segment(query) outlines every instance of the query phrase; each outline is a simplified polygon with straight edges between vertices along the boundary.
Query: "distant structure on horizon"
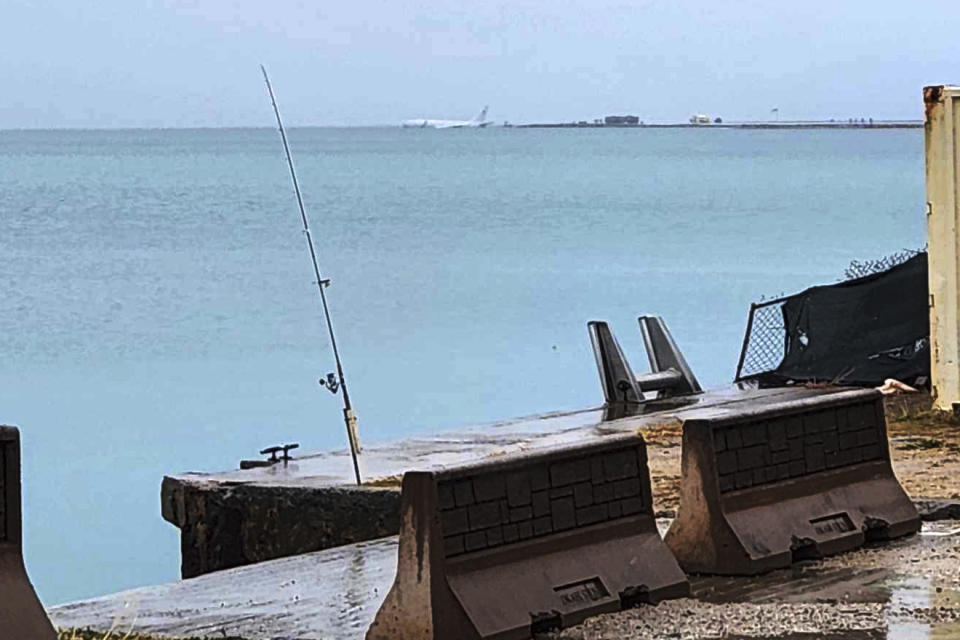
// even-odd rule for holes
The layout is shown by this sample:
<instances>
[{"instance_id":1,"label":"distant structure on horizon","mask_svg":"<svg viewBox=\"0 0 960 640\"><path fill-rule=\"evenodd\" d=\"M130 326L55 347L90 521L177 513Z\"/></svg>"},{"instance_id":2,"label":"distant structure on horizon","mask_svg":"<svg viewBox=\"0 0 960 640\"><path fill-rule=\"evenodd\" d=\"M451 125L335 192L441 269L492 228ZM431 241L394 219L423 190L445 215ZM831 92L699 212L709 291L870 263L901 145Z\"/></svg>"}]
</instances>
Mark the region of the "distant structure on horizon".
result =
<instances>
[{"instance_id":1,"label":"distant structure on horizon","mask_svg":"<svg viewBox=\"0 0 960 640\"><path fill-rule=\"evenodd\" d=\"M619 116L615 115L609 115L604 118L603 123L606 126L635 126L639 124L639 117L632 115Z\"/></svg>"}]
</instances>

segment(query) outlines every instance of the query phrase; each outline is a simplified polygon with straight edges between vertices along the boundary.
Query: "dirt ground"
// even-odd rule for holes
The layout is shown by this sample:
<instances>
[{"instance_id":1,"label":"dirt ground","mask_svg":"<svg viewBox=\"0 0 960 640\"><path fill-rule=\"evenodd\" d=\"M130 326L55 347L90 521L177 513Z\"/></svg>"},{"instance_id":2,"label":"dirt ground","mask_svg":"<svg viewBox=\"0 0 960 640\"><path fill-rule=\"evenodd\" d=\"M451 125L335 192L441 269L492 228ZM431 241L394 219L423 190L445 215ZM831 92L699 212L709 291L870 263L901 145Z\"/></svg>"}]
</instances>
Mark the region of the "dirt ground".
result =
<instances>
[{"instance_id":1,"label":"dirt ground","mask_svg":"<svg viewBox=\"0 0 960 640\"><path fill-rule=\"evenodd\" d=\"M960 499L960 422L950 414L929 410L930 400L925 394L915 396L892 396L887 399L886 410L894 471L907 492L913 499L928 498L941 498Z\"/></svg>"},{"instance_id":2,"label":"dirt ground","mask_svg":"<svg viewBox=\"0 0 960 640\"><path fill-rule=\"evenodd\" d=\"M889 396L885 402L892 459L895 473L906 491L914 499L960 499L960 422L950 414L930 410L930 398L924 393ZM668 422L642 431L648 448L648 459L653 485L654 504L658 517L674 517L679 501L681 447L681 424Z\"/></svg>"},{"instance_id":3,"label":"dirt ground","mask_svg":"<svg viewBox=\"0 0 960 640\"><path fill-rule=\"evenodd\" d=\"M887 640L960 638L960 521L925 522L919 535L820 560L805 562L755 578L729 579L691 576L692 597L590 618L583 623L554 634L538 636L552 640L650 640L716 638L734 639L777 638L785 640ZM923 393L888 397L885 401L893 467L902 485L913 499L960 499L960 419L930 410L930 398ZM674 518L678 504L681 451L681 424L668 423L643 431L654 488L655 509L659 518Z\"/></svg>"}]
</instances>

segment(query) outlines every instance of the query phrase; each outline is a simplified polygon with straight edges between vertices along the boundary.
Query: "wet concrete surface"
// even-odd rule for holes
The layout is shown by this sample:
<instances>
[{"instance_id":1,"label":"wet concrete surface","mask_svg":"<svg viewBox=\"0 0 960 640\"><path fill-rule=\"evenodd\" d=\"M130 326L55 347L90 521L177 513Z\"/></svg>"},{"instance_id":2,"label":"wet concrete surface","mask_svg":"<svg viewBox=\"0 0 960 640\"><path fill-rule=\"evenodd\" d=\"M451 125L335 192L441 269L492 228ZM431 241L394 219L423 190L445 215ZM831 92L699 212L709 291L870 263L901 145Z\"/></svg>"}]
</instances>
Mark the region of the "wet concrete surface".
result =
<instances>
[{"instance_id":1,"label":"wet concrete surface","mask_svg":"<svg viewBox=\"0 0 960 640\"><path fill-rule=\"evenodd\" d=\"M635 430L678 418L716 416L730 410L742 411L753 405L793 400L820 395L838 393L837 389L785 388L757 390L745 390L727 386L690 397L654 400L633 408L629 414L612 414L603 408L538 415L468 428L452 433L405 439L393 442L367 444L359 460L364 483L381 484L392 479L398 481L403 472L410 469L426 470L461 464L488 457L543 447L552 447ZM341 451L308 453L296 456L293 462L269 467L208 473L194 472L170 475L170 479L211 487L218 485L275 485L300 487L351 486L355 484L351 459L346 449Z\"/></svg>"},{"instance_id":2,"label":"wet concrete surface","mask_svg":"<svg viewBox=\"0 0 960 640\"><path fill-rule=\"evenodd\" d=\"M181 576L186 577L377 538L397 533L399 480L408 469L429 470L461 465L519 452L573 444L585 444L618 434L650 431L669 425L676 431L681 419L718 417L826 394L839 395L850 390L795 388L749 390L727 387L692 396L649 401L620 414L614 409L598 408L536 416L464 429L457 432L377 444L367 443L359 461L365 484L360 488L355 487L351 459L346 451L298 455L292 462L269 467L213 473L188 473L164 477L161 489L162 516L181 530ZM664 495L661 477L654 468L655 494Z\"/></svg>"},{"instance_id":3,"label":"wet concrete surface","mask_svg":"<svg viewBox=\"0 0 960 640\"><path fill-rule=\"evenodd\" d=\"M592 618L575 627L542 637L553 640L616 638L742 638L931 639L960 638L960 521L925 522L919 535L792 567L754 578L692 577L692 597ZM393 579L396 565L396 538L386 538L218 572L170 584L147 587L52 608L49 615L60 628L82 628L128 630L172 636L241 637L253 639L300 640L362 638ZM658 525L665 530L670 520L660 520Z\"/></svg>"},{"instance_id":4,"label":"wet concrete surface","mask_svg":"<svg viewBox=\"0 0 960 640\"><path fill-rule=\"evenodd\" d=\"M159 635L212 637L235 636L253 639L341 639L362 637L393 580L397 558L397 538L391 537L227 570L169 584L139 588L95 599L54 607L48 612L58 628L89 628L105 631L113 627L121 636L129 630Z\"/></svg>"}]
</instances>

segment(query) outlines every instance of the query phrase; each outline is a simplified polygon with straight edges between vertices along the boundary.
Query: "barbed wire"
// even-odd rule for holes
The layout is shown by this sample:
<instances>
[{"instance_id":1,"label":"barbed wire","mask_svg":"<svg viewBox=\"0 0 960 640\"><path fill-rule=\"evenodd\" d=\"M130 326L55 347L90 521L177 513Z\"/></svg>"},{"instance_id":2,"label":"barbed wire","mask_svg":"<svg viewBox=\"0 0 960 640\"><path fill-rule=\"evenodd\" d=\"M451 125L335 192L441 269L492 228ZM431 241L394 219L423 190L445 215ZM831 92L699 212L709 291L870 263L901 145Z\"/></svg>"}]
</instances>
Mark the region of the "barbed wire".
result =
<instances>
[{"instance_id":1,"label":"barbed wire","mask_svg":"<svg viewBox=\"0 0 960 640\"><path fill-rule=\"evenodd\" d=\"M844 272L844 281L851 280L883 272L906 262L916 256L925 252L926 246L921 249L916 250L908 249L903 249L899 251L880 258L861 261L856 260L852 260Z\"/></svg>"}]
</instances>

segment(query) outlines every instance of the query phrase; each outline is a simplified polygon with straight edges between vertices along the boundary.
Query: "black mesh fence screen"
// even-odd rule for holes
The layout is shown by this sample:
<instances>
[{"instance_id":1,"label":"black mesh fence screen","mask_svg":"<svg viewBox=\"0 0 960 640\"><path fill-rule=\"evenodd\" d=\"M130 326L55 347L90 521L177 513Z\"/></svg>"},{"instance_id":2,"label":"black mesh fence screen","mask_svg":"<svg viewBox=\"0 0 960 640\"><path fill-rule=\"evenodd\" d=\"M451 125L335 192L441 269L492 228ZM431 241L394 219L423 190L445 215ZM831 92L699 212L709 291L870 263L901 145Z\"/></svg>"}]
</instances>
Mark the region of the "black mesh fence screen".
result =
<instances>
[{"instance_id":1,"label":"black mesh fence screen","mask_svg":"<svg viewBox=\"0 0 960 640\"><path fill-rule=\"evenodd\" d=\"M895 266L879 272L874 271L884 265L883 261L850 264L870 274L833 285L814 287L795 295L752 305L736 376L736 381L753 380L764 386L776 386L795 381L864 385L879 385L887 378L894 378L910 384L925 384L929 378L929 332L926 252L891 258Z\"/></svg>"}]
</instances>

